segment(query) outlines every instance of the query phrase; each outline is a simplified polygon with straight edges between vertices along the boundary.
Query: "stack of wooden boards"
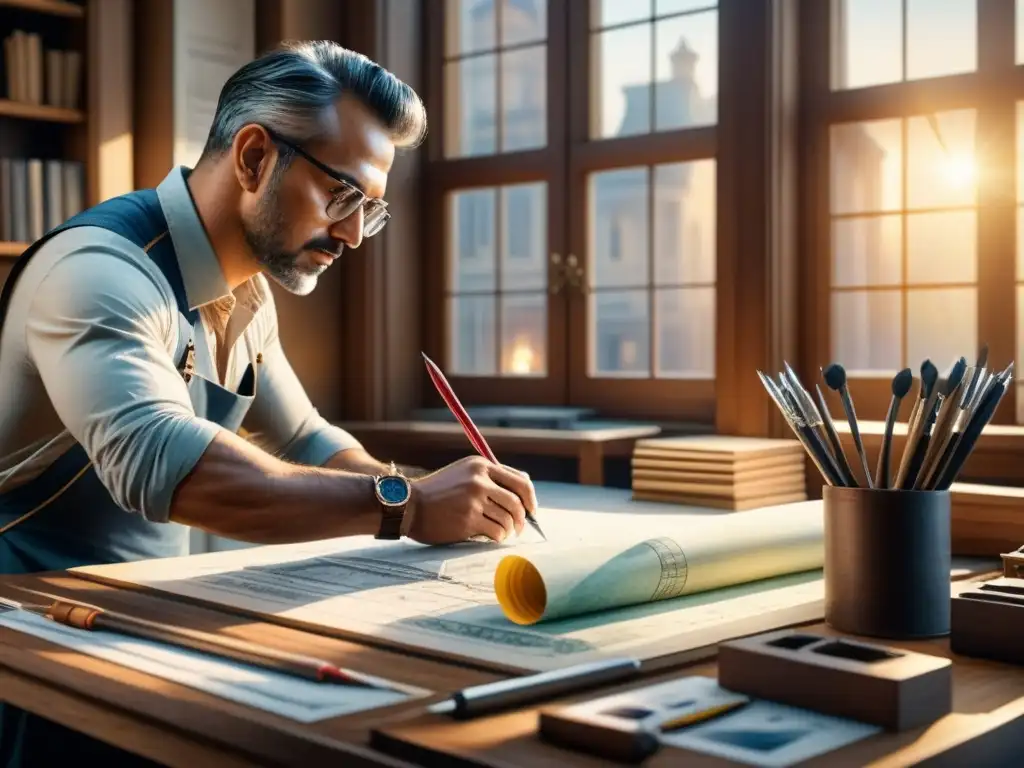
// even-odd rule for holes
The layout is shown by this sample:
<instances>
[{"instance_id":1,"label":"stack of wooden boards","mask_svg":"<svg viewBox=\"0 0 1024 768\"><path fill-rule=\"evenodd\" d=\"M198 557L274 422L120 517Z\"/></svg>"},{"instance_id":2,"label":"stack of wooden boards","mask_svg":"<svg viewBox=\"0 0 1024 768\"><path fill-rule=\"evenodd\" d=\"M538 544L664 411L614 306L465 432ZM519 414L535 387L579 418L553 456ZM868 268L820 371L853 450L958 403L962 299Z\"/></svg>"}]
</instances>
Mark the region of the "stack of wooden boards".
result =
<instances>
[{"instance_id":1,"label":"stack of wooden boards","mask_svg":"<svg viewBox=\"0 0 1024 768\"><path fill-rule=\"evenodd\" d=\"M632 490L634 499L734 510L745 510L806 500L806 454L798 441L709 435L643 438L636 442L632 457Z\"/></svg>"}]
</instances>

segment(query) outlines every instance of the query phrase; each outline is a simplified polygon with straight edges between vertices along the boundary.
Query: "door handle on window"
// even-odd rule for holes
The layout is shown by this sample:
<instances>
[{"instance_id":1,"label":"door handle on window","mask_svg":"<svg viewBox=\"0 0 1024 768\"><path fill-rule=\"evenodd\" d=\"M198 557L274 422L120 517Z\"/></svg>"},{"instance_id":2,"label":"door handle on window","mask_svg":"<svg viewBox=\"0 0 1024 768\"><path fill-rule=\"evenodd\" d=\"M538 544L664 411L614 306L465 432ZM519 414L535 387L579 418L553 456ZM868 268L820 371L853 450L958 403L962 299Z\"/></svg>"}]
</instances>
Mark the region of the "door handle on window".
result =
<instances>
[{"instance_id":1,"label":"door handle on window","mask_svg":"<svg viewBox=\"0 0 1024 768\"><path fill-rule=\"evenodd\" d=\"M565 267L566 279L570 287L574 288L581 295L587 293L587 287L585 283L585 273L583 267L579 265L577 258L574 254L570 254L567 258Z\"/></svg>"},{"instance_id":2,"label":"door handle on window","mask_svg":"<svg viewBox=\"0 0 1024 768\"><path fill-rule=\"evenodd\" d=\"M567 286L581 293L586 293L584 282L584 270L579 264L577 258L574 254L570 254L563 260L560 254L552 253L550 260L555 272L551 281L549 291L554 295L560 294Z\"/></svg>"},{"instance_id":3,"label":"door handle on window","mask_svg":"<svg viewBox=\"0 0 1024 768\"><path fill-rule=\"evenodd\" d=\"M557 253L552 253L550 259L553 274L551 276L549 284L549 292L553 295L559 295L564 288L567 282L561 254Z\"/></svg>"}]
</instances>

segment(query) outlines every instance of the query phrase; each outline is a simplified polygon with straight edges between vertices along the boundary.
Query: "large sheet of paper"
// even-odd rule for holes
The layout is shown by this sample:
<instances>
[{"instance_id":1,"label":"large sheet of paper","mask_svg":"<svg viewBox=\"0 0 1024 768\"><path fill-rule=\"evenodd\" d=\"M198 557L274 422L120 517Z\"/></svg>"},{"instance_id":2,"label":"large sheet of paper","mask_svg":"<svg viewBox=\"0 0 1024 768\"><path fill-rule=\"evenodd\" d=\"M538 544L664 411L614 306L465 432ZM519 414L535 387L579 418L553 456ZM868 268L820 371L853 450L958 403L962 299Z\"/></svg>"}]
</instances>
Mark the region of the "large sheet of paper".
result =
<instances>
[{"instance_id":1,"label":"large sheet of paper","mask_svg":"<svg viewBox=\"0 0 1024 768\"><path fill-rule=\"evenodd\" d=\"M629 546L630 534L620 534L618 540L570 548L559 547L507 554L498 564L494 581L497 598L508 620L525 625L626 606L653 602L823 567L823 519L820 507L813 502L777 507L751 513L727 515L695 522L666 524L661 535L645 538Z\"/></svg>"},{"instance_id":2,"label":"large sheet of paper","mask_svg":"<svg viewBox=\"0 0 1024 768\"><path fill-rule=\"evenodd\" d=\"M499 545L470 543L447 547L427 547L408 542L368 544L365 538L257 548L153 561L80 568L78 573L109 582L142 586L267 618L276 618L314 630L321 628L404 648L418 649L510 671L543 671L617 654L646 659L714 644L730 638L823 618L821 502L805 502L732 515L638 513L632 504L620 511L541 510L547 543L528 528L519 540ZM506 618L495 597L494 578L499 561L511 552L529 559L556 556L572 568L575 555L597 546L619 547L621 553L640 541L668 536L678 544L695 584L704 566L712 573L726 569L745 577L758 570L748 559L776 562L780 552L791 549L794 525L810 543L793 562L789 574L666 599L545 621L532 626L520 626ZM730 536L744 543L730 556ZM687 538L702 542L695 551L688 550Z\"/></svg>"},{"instance_id":3,"label":"large sheet of paper","mask_svg":"<svg viewBox=\"0 0 1024 768\"><path fill-rule=\"evenodd\" d=\"M72 650L167 680L201 690L219 697L305 723L315 722L342 715L393 705L431 692L412 689L405 692L319 683L151 641L99 631L91 632L75 629L20 610L0 609L0 626L31 635Z\"/></svg>"}]
</instances>

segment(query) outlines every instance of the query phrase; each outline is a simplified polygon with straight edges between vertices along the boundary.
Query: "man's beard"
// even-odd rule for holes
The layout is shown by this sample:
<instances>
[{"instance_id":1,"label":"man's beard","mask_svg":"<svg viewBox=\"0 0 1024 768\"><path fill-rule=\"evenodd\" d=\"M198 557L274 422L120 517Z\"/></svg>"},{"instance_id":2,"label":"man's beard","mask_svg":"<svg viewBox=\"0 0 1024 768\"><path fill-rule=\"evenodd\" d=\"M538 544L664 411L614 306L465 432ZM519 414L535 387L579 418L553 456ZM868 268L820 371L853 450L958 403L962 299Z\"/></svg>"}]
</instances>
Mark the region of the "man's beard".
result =
<instances>
[{"instance_id":1,"label":"man's beard","mask_svg":"<svg viewBox=\"0 0 1024 768\"><path fill-rule=\"evenodd\" d=\"M267 190L252 221L243 221L243 233L247 244L255 257L271 278L289 292L303 296L312 292L317 284L319 275L326 270L326 266L315 264L305 267L299 264L299 252L288 251L283 244L287 227L277 202L277 184L275 180Z\"/></svg>"}]
</instances>

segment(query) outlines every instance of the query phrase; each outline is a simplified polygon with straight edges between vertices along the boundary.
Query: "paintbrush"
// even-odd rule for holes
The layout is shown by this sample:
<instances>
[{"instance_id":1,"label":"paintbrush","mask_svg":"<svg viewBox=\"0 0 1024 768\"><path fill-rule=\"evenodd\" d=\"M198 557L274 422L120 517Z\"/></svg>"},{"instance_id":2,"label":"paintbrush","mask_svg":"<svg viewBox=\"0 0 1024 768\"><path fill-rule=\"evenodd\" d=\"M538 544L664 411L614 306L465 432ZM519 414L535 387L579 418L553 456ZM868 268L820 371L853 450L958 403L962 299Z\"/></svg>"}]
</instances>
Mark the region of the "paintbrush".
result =
<instances>
[{"instance_id":1,"label":"paintbrush","mask_svg":"<svg viewBox=\"0 0 1024 768\"><path fill-rule=\"evenodd\" d=\"M927 414L931 409L937 394L936 384L938 377L938 369L927 359L921 366L921 383L918 400L915 405L908 428L907 436L897 475L893 488L903 488L927 418Z\"/></svg>"},{"instance_id":2,"label":"paintbrush","mask_svg":"<svg viewBox=\"0 0 1024 768\"><path fill-rule=\"evenodd\" d=\"M935 389L933 396L925 405L919 417L920 425L918 436L908 469L900 488L908 490L916 488L925 459L932 441L932 434L936 421L939 409L949 400L949 396L955 386L960 385L966 366L966 362L962 357L952 367L948 376Z\"/></svg>"},{"instance_id":3,"label":"paintbrush","mask_svg":"<svg viewBox=\"0 0 1024 768\"><path fill-rule=\"evenodd\" d=\"M959 441L948 465L934 485L936 490L948 490L959 474L984 428L991 420L1000 402L1005 395L1012 373L1014 364L1010 363L1004 371L993 378L982 396Z\"/></svg>"},{"instance_id":4,"label":"paintbrush","mask_svg":"<svg viewBox=\"0 0 1024 768\"><path fill-rule=\"evenodd\" d=\"M963 408L972 402L980 384L985 379L988 353L988 345L984 344L981 349L978 356L974 367L968 370L969 377L968 384L963 390L962 402L960 407Z\"/></svg>"},{"instance_id":5,"label":"paintbrush","mask_svg":"<svg viewBox=\"0 0 1024 768\"><path fill-rule=\"evenodd\" d=\"M952 432L941 455L936 462L935 470L925 486L935 488L948 468L957 447L961 441L974 413L995 377L988 370L988 344L982 346L972 373L970 386L964 388L964 392Z\"/></svg>"},{"instance_id":6,"label":"paintbrush","mask_svg":"<svg viewBox=\"0 0 1024 768\"><path fill-rule=\"evenodd\" d=\"M809 394L803 387L796 375L788 365L784 363L785 373L779 373L778 387L783 393L793 412L797 414L805 425L814 433L813 443L824 461L828 463L834 478L841 485L845 485L847 481L833 453L828 447L828 439L821 416Z\"/></svg>"},{"instance_id":7,"label":"paintbrush","mask_svg":"<svg viewBox=\"0 0 1024 768\"><path fill-rule=\"evenodd\" d=\"M908 393L913 383L913 375L911 369L905 368L895 375L891 384L891 399L885 422L885 428L875 476L875 487L884 489L890 487L890 455L892 438L894 426L902 400Z\"/></svg>"},{"instance_id":8,"label":"paintbrush","mask_svg":"<svg viewBox=\"0 0 1024 768\"><path fill-rule=\"evenodd\" d=\"M858 425L852 397L848 389L845 369L837 363L833 363L822 371L823 378L828 387L839 394L851 431L856 449L861 461L867 487L872 489L874 485Z\"/></svg>"},{"instance_id":9,"label":"paintbrush","mask_svg":"<svg viewBox=\"0 0 1024 768\"><path fill-rule=\"evenodd\" d=\"M827 402L819 385L815 384L816 393L826 433L831 444L833 454L845 486L850 487L859 487L854 473L848 462L840 439L835 427Z\"/></svg>"},{"instance_id":10,"label":"paintbrush","mask_svg":"<svg viewBox=\"0 0 1024 768\"><path fill-rule=\"evenodd\" d=\"M925 402L930 395L938 378L938 371L929 358L922 362L920 369L920 380L918 390L918 396L915 400L907 423L907 434L908 438L916 425L919 414Z\"/></svg>"},{"instance_id":11,"label":"paintbrush","mask_svg":"<svg viewBox=\"0 0 1024 768\"><path fill-rule=\"evenodd\" d=\"M841 451L837 456L834 443L830 448L829 444L831 437L827 429L822 416L809 393L803 386L796 373L788 363L783 361L785 371L779 374L779 383L792 393L804 422L818 434L820 443L827 449L833 468L846 484L852 481L852 476L847 465L845 472L843 467L846 463Z\"/></svg>"},{"instance_id":12,"label":"paintbrush","mask_svg":"<svg viewBox=\"0 0 1024 768\"><path fill-rule=\"evenodd\" d=\"M792 395L782 389L768 376L758 369L757 374L767 392L782 414L786 422L806 451L825 481L830 485L842 485L841 480L836 473L830 462L827 449L820 442L816 433L803 420L799 412L795 410L789 401Z\"/></svg>"},{"instance_id":13,"label":"paintbrush","mask_svg":"<svg viewBox=\"0 0 1024 768\"><path fill-rule=\"evenodd\" d=\"M933 427L930 437L927 430L918 452L921 457L918 469L913 467L907 479L914 489L927 488L938 463L951 437L962 395L967 366L965 358L961 358L953 367L944 385L944 391L937 400L938 411L933 423Z\"/></svg>"}]
</instances>

